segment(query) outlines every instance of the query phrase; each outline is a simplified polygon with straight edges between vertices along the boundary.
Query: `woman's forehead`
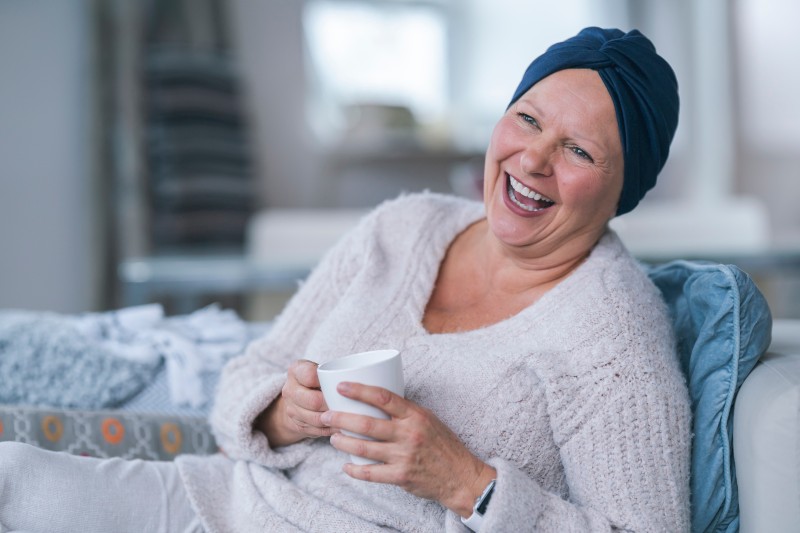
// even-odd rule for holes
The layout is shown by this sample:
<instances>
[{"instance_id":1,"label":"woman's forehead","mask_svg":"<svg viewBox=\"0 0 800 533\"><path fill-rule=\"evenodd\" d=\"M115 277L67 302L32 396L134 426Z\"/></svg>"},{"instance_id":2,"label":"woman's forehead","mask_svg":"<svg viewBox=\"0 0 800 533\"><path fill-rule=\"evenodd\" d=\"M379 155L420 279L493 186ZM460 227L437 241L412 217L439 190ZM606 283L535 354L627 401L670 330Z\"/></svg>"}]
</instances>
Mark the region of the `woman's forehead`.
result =
<instances>
[{"instance_id":1,"label":"woman's forehead","mask_svg":"<svg viewBox=\"0 0 800 533\"><path fill-rule=\"evenodd\" d=\"M565 69L554 73L544 78L535 84L523 95L522 99L526 98L536 101L543 98L563 100L586 109L601 111L605 109L613 111L613 102L600 76L596 71L589 69Z\"/></svg>"}]
</instances>

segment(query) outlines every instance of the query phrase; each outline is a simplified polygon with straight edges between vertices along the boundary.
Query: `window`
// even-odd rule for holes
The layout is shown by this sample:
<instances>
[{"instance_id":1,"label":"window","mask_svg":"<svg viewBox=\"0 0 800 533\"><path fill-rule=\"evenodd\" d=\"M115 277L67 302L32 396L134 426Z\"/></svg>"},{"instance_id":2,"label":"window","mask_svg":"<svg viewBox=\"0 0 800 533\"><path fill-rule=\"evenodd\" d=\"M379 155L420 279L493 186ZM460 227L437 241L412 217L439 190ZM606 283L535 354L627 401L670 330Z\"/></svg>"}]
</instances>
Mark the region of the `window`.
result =
<instances>
[{"instance_id":1,"label":"window","mask_svg":"<svg viewBox=\"0 0 800 533\"><path fill-rule=\"evenodd\" d=\"M309 2L304 13L307 49L312 84L311 105L312 125L323 138L329 126L342 126L346 110L363 106L383 106L408 110L415 124L428 124L440 121L446 112L447 88L447 21L442 6L436 3L385 1L342 1L318 0Z\"/></svg>"},{"instance_id":2,"label":"window","mask_svg":"<svg viewBox=\"0 0 800 533\"><path fill-rule=\"evenodd\" d=\"M553 43L570 37L587 25L625 26L626 2L617 0L561 0L557 2L504 0L310 0L304 14L309 71L312 87L309 103L312 125L322 138L335 136L341 132L347 108L365 104L374 104L405 107L412 113L417 125L435 129L441 139L467 150L484 149L496 120L500 116L529 62Z\"/></svg>"}]
</instances>

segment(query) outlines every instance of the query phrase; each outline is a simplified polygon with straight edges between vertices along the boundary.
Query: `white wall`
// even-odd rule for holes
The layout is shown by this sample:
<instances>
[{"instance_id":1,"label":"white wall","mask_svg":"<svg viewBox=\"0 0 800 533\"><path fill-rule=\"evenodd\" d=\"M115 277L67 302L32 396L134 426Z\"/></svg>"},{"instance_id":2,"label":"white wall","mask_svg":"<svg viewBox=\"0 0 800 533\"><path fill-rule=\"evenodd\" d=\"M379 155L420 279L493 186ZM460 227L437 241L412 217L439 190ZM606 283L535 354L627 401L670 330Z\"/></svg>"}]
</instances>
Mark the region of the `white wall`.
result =
<instances>
[{"instance_id":1,"label":"white wall","mask_svg":"<svg viewBox=\"0 0 800 533\"><path fill-rule=\"evenodd\" d=\"M98 300L99 261L96 256L97 237L94 227L90 155L88 150L90 118L87 112L91 86L88 40L90 31L85 0L3 0L0 4L0 308L19 308L74 312L92 310Z\"/></svg>"},{"instance_id":2,"label":"white wall","mask_svg":"<svg viewBox=\"0 0 800 533\"><path fill-rule=\"evenodd\" d=\"M769 207L775 242L796 248L800 247L800 139L800 106L796 97L800 91L800 72L795 66L800 45L800 35L795 26L800 14L800 3L793 0L738 0L739 15L736 24L743 37L737 52L739 59L737 67L739 94L736 110L736 118L741 150L738 158L740 187L746 192L762 199ZM795 297L800 295L799 289L793 293Z\"/></svg>"}]
</instances>

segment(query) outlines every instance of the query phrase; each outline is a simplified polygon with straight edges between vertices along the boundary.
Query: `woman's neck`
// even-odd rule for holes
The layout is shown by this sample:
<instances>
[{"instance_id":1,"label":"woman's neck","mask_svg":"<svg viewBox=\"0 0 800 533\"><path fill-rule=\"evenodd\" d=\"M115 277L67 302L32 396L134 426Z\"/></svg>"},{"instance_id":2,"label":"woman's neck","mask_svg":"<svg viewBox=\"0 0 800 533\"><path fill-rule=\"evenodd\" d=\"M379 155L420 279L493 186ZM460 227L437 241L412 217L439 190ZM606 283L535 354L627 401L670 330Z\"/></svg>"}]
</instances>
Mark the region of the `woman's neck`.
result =
<instances>
[{"instance_id":1,"label":"woman's neck","mask_svg":"<svg viewBox=\"0 0 800 533\"><path fill-rule=\"evenodd\" d=\"M496 323L515 315L534 303L548 291L570 275L587 258L589 250L582 254L552 254L541 258L532 253L520 254L518 250L501 246L488 230L488 225L484 220L469 227L456 238L449 248L441 265L433 291L424 313L423 324L428 331L440 333L476 329Z\"/></svg>"},{"instance_id":2,"label":"woman's neck","mask_svg":"<svg viewBox=\"0 0 800 533\"><path fill-rule=\"evenodd\" d=\"M588 236L577 238L574 242L552 250L547 245L535 246L510 246L496 239L490 230L486 221L482 221L470 228L472 235L465 235L467 241L465 245L469 247L476 261L474 266L480 270L474 274L484 276L488 283L497 290L516 295L528 291L538 292L551 288L570 275L587 258L598 238Z\"/></svg>"}]
</instances>

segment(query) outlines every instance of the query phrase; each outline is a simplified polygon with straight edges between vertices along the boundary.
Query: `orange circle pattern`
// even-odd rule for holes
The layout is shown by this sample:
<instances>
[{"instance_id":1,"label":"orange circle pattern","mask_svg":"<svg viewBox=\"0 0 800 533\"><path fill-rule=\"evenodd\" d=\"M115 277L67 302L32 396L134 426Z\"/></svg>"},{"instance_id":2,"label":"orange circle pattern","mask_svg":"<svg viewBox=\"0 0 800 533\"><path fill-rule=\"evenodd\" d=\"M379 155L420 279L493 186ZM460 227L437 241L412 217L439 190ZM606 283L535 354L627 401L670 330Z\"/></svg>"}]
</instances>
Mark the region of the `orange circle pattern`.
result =
<instances>
[{"instance_id":1,"label":"orange circle pattern","mask_svg":"<svg viewBox=\"0 0 800 533\"><path fill-rule=\"evenodd\" d=\"M63 435L64 428L61 419L53 415L48 415L43 418L41 422L41 427L45 437L52 442L60 440Z\"/></svg>"},{"instance_id":2,"label":"orange circle pattern","mask_svg":"<svg viewBox=\"0 0 800 533\"><path fill-rule=\"evenodd\" d=\"M4 431L3 423L1 419L0 421L0 437L1 437Z\"/></svg>"},{"instance_id":3,"label":"orange circle pattern","mask_svg":"<svg viewBox=\"0 0 800 533\"><path fill-rule=\"evenodd\" d=\"M120 443L123 439L125 434L125 429L122 423L118 420L114 418L105 418L101 425L101 432L104 438L109 444L116 445Z\"/></svg>"},{"instance_id":4,"label":"orange circle pattern","mask_svg":"<svg viewBox=\"0 0 800 533\"><path fill-rule=\"evenodd\" d=\"M171 454L176 454L181 449L182 441L182 434L179 427L176 424L167 422L167 423L162 424L160 434L162 445L165 451Z\"/></svg>"}]
</instances>

